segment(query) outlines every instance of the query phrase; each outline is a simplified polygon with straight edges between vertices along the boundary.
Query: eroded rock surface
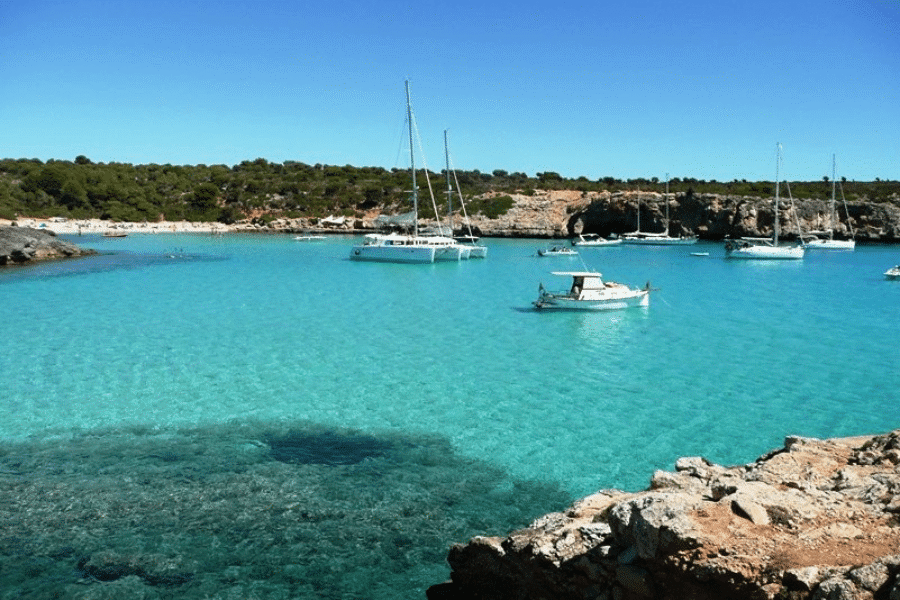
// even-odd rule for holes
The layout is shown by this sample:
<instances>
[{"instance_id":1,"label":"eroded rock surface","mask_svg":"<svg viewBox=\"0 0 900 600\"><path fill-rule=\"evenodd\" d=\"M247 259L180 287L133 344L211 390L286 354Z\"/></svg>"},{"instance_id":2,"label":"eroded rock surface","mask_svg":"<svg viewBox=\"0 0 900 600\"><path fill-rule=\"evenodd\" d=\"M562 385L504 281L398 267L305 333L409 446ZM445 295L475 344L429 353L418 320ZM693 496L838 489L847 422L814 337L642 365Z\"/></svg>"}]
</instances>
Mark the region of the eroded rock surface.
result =
<instances>
[{"instance_id":1,"label":"eroded rock surface","mask_svg":"<svg viewBox=\"0 0 900 600\"><path fill-rule=\"evenodd\" d=\"M52 231L23 227L0 227L0 265L21 264L37 261L79 256L95 252L91 250L85 250L67 241L59 239Z\"/></svg>"},{"instance_id":2,"label":"eroded rock surface","mask_svg":"<svg viewBox=\"0 0 900 600\"><path fill-rule=\"evenodd\" d=\"M721 467L696 456L678 460L675 472L655 472L649 489L634 494L608 489L578 501L564 513L552 513L505 537L479 537L451 549L448 559L452 569L451 581L429 588L429 599L489 599L708 600L721 599L900 600L900 434L900 430L873 437L822 440L789 436L782 447L745 466Z\"/></svg>"}]
</instances>

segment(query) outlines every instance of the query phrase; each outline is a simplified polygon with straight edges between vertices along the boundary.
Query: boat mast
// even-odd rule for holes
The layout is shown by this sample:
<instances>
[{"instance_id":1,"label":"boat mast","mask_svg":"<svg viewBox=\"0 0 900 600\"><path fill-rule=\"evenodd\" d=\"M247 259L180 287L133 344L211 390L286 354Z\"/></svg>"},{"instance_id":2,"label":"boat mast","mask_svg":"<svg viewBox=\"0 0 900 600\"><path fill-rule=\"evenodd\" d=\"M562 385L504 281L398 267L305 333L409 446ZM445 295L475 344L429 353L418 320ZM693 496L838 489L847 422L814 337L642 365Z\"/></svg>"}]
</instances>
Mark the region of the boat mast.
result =
<instances>
[{"instance_id":1,"label":"boat mast","mask_svg":"<svg viewBox=\"0 0 900 600\"><path fill-rule=\"evenodd\" d=\"M637 226L636 233L640 233L641 229L640 222L641 204L640 197L640 191L638 188L637 193Z\"/></svg>"},{"instance_id":2,"label":"boat mast","mask_svg":"<svg viewBox=\"0 0 900 600\"><path fill-rule=\"evenodd\" d=\"M669 175L667 172L666 175L665 202L665 206L666 214L665 212L666 226L666 232L665 230L666 237L669 237Z\"/></svg>"},{"instance_id":3,"label":"boat mast","mask_svg":"<svg viewBox=\"0 0 900 600\"><path fill-rule=\"evenodd\" d=\"M833 155L832 187L830 223L829 240L832 240L834 235L834 229L837 221L836 214L836 183L835 179L836 169L836 158L834 153Z\"/></svg>"},{"instance_id":4,"label":"boat mast","mask_svg":"<svg viewBox=\"0 0 900 600\"><path fill-rule=\"evenodd\" d=\"M452 202L452 193L453 191L451 182L450 171L448 136L448 130L444 129L445 159L446 167L447 194L448 208L448 220L450 231L450 237L453 237Z\"/></svg>"},{"instance_id":5,"label":"boat mast","mask_svg":"<svg viewBox=\"0 0 900 600\"><path fill-rule=\"evenodd\" d=\"M779 232L779 194L780 174L781 152L781 143L776 143L776 179L775 202L774 236L773 240L776 247L778 246Z\"/></svg>"},{"instance_id":6,"label":"boat mast","mask_svg":"<svg viewBox=\"0 0 900 600\"><path fill-rule=\"evenodd\" d=\"M414 235L418 238L418 192L417 187L413 147L413 132L412 111L410 97L409 82L407 79L406 83L407 115L409 130L410 156L412 183L412 194L414 209Z\"/></svg>"}]
</instances>

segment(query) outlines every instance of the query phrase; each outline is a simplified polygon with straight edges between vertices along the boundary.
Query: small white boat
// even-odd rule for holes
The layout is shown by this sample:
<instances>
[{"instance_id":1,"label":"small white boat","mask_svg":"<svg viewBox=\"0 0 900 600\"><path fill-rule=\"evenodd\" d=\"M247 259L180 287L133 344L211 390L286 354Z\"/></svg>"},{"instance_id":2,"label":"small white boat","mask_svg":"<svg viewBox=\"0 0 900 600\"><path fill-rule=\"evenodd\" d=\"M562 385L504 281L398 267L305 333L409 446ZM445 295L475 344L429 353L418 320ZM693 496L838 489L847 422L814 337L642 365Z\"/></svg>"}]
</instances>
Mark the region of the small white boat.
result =
<instances>
[{"instance_id":1,"label":"small white boat","mask_svg":"<svg viewBox=\"0 0 900 600\"><path fill-rule=\"evenodd\" d=\"M692 251L691 256L700 257L704 257L709 256L709 252L693 252Z\"/></svg>"},{"instance_id":2,"label":"small white boat","mask_svg":"<svg viewBox=\"0 0 900 600\"><path fill-rule=\"evenodd\" d=\"M640 195L638 199L637 222L637 231L620 234L620 238L625 244L634 245L651 245L655 246L684 245L691 245L697 243L698 239L696 236L684 236L680 235L676 237L670 236L669 231L670 226L669 219L669 194L668 177L667 175L665 196L666 202L665 215L666 231L654 233L641 231L640 226Z\"/></svg>"},{"instance_id":3,"label":"small white boat","mask_svg":"<svg viewBox=\"0 0 900 600\"><path fill-rule=\"evenodd\" d=\"M609 239L601 237L597 234L580 234L577 239L573 239L571 243L574 246L587 246L592 247L613 246L622 244L622 239L616 238Z\"/></svg>"},{"instance_id":4,"label":"small white boat","mask_svg":"<svg viewBox=\"0 0 900 600\"><path fill-rule=\"evenodd\" d=\"M824 239L818 238L805 238L803 241L803 245L809 249L836 250L851 250L855 249L855 240L839 240L831 238Z\"/></svg>"},{"instance_id":5,"label":"small white boat","mask_svg":"<svg viewBox=\"0 0 900 600\"><path fill-rule=\"evenodd\" d=\"M538 250L538 255L544 257L548 257L565 256L569 257L574 256L578 256L577 252L571 249L561 245L555 245L548 248Z\"/></svg>"},{"instance_id":6,"label":"small white boat","mask_svg":"<svg viewBox=\"0 0 900 600\"><path fill-rule=\"evenodd\" d=\"M802 259L804 255L804 248L800 246L789 246L773 244L772 240L768 238L742 238L727 241L725 245L726 257L734 259L781 259L785 260Z\"/></svg>"},{"instance_id":7,"label":"small white boat","mask_svg":"<svg viewBox=\"0 0 900 600\"><path fill-rule=\"evenodd\" d=\"M650 283L643 289L631 288L623 284L603 281L599 272L552 272L555 276L572 277L572 287L568 290L549 292L540 284L538 299L533 303L536 309L584 310L588 311L611 310L642 306L649 306Z\"/></svg>"},{"instance_id":8,"label":"small white boat","mask_svg":"<svg viewBox=\"0 0 900 600\"><path fill-rule=\"evenodd\" d=\"M883 275L888 279L900 279L900 264L887 270Z\"/></svg>"},{"instance_id":9,"label":"small white boat","mask_svg":"<svg viewBox=\"0 0 900 600\"><path fill-rule=\"evenodd\" d=\"M326 238L325 236L317 235L300 235L294 237L294 240L306 242L319 241L325 240Z\"/></svg>"}]
</instances>

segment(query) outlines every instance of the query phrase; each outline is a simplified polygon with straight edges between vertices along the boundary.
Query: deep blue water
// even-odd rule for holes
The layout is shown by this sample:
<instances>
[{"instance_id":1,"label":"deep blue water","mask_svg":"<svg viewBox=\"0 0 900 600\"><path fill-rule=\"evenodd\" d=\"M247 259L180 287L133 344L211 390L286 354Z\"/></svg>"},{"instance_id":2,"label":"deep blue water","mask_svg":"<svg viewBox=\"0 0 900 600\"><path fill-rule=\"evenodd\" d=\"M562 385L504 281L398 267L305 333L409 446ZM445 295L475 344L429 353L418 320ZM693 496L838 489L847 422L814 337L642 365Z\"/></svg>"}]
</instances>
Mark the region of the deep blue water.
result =
<instances>
[{"instance_id":1,"label":"deep blue water","mask_svg":"<svg viewBox=\"0 0 900 600\"><path fill-rule=\"evenodd\" d=\"M862 245L852 252L815 252L798 262L726 261L720 244L665 248L625 247L582 249L582 259L536 257L543 241L486 240L490 257L456 264L404 265L356 263L346 260L354 238L336 237L320 243L295 242L290 236L182 235L71 238L102 253L95 257L0 271L4 318L0 320L0 506L0 598L160 597L359 598L423 597L425 587L447 578L446 549L477 534L502 534L601 488L643 489L654 469L671 469L677 457L697 454L724 465L747 462L782 443L785 435L831 437L888 431L900 422L900 283L883 279L883 271L900 262L900 248ZM548 272L586 267L622 283L654 286L650 307L606 314L538 313L530 309L540 284L566 286Z\"/></svg>"}]
</instances>

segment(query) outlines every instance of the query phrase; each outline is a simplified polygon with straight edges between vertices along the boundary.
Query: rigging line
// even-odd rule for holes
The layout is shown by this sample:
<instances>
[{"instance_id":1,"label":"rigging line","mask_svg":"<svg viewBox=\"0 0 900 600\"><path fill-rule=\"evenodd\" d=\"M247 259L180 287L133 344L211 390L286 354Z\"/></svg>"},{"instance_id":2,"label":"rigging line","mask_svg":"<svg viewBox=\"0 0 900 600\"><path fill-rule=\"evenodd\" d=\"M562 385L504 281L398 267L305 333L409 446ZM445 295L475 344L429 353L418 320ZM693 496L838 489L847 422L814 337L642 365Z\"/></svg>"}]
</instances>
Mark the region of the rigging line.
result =
<instances>
[{"instance_id":1,"label":"rigging line","mask_svg":"<svg viewBox=\"0 0 900 600\"><path fill-rule=\"evenodd\" d=\"M463 197L462 191L458 181L457 174L454 166L453 165L452 156L448 151L448 161L460 201L461 206L468 231L470 238L474 238L474 235L472 231L471 225Z\"/></svg>"},{"instance_id":2,"label":"rigging line","mask_svg":"<svg viewBox=\"0 0 900 600\"><path fill-rule=\"evenodd\" d=\"M842 183L838 182L840 188L842 200L845 210L847 217L847 224L850 230L851 236L852 240L855 236L850 219L849 211L847 205L842 186Z\"/></svg>"},{"instance_id":3,"label":"rigging line","mask_svg":"<svg viewBox=\"0 0 900 600\"><path fill-rule=\"evenodd\" d=\"M798 238L802 238L802 232L800 227L799 216L794 206L793 201L790 190L789 183L786 179L785 183L787 190L790 202L791 210L795 219L797 231Z\"/></svg>"},{"instance_id":4,"label":"rigging line","mask_svg":"<svg viewBox=\"0 0 900 600\"><path fill-rule=\"evenodd\" d=\"M419 132L414 115L412 117L413 130L420 150L420 155L422 159L422 165L434 211L439 233L443 235L440 216L437 207L434 193L425 158L424 150Z\"/></svg>"}]
</instances>

